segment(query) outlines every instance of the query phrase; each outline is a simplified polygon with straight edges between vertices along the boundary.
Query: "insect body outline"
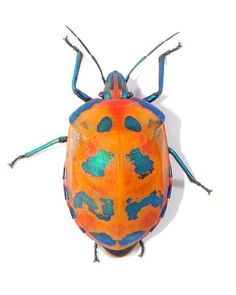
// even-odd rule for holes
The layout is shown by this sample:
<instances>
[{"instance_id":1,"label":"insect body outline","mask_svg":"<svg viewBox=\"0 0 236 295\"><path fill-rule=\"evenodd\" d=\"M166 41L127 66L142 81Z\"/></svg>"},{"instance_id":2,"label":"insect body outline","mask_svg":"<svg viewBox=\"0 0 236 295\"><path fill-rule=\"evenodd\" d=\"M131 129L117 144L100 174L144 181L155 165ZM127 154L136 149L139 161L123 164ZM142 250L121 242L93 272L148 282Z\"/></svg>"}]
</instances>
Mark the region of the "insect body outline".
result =
<instances>
[{"instance_id":1,"label":"insect body outline","mask_svg":"<svg viewBox=\"0 0 236 295\"><path fill-rule=\"evenodd\" d=\"M18 160L29 157L57 143L67 143L67 150L63 176L65 198L72 217L81 230L95 241L95 256L94 261L99 261L97 253L97 245L101 246L114 256L122 256L126 254L139 242L141 249L140 257L144 252L144 247L142 239L159 224L160 220L164 217L172 189L172 175L169 155L171 154L187 176L189 180L210 193L211 191L199 182L192 174L173 148L168 146L165 129L165 115L151 103L160 97L163 91L164 77L164 64L166 56L182 48L180 43L174 48L165 52L159 56L159 87L157 91L146 97L142 98L137 97L128 89L127 84L130 76L137 66L164 43L178 34L174 34L159 44L133 66L126 77L117 71L111 72L105 79L100 65L83 42L71 29L67 27L83 46L97 65L104 83L104 90L99 93L99 98L94 98L77 88L77 80L83 55L81 51L69 41L68 37L64 38L65 42L76 52L76 59L72 83L72 89L75 95L86 102L72 113L69 119L70 124L68 136L62 136L16 158L9 164L12 168Z\"/></svg>"}]
</instances>

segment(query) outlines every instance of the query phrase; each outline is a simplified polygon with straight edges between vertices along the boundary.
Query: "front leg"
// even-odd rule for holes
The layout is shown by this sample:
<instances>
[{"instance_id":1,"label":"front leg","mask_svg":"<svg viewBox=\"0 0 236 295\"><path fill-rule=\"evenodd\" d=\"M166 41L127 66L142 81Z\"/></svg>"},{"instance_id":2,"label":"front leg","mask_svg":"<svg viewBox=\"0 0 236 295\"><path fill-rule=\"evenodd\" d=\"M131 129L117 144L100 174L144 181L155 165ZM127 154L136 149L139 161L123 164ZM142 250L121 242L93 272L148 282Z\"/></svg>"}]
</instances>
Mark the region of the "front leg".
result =
<instances>
[{"instance_id":1,"label":"front leg","mask_svg":"<svg viewBox=\"0 0 236 295\"><path fill-rule=\"evenodd\" d=\"M179 43L176 47L172 49L167 51L161 55L160 54L159 61L159 87L158 91L150 95L149 96L144 98L145 101L152 102L157 99L159 98L163 91L164 81L164 68L166 56L178 50L183 46Z\"/></svg>"},{"instance_id":2,"label":"front leg","mask_svg":"<svg viewBox=\"0 0 236 295\"><path fill-rule=\"evenodd\" d=\"M92 98L77 88L76 85L78 78L78 76L82 60L83 55L82 53L76 46L72 45L68 39L67 35L64 39L64 40L72 49L76 51L76 61L75 65L74 70L72 81L72 89L75 95L82 99L82 100L86 102L92 99Z\"/></svg>"},{"instance_id":3,"label":"front leg","mask_svg":"<svg viewBox=\"0 0 236 295\"><path fill-rule=\"evenodd\" d=\"M187 176L190 181L190 182L194 183L199 186L201 187L209 193L207 194L209 194L213 191L207 188L198 181L195 178L191 173L184 163L183 162L179 156L179 155L174 151L175 150L169 147L169 152L174 158L180 166L184 172Z\"/></svg>"}]
</instances>

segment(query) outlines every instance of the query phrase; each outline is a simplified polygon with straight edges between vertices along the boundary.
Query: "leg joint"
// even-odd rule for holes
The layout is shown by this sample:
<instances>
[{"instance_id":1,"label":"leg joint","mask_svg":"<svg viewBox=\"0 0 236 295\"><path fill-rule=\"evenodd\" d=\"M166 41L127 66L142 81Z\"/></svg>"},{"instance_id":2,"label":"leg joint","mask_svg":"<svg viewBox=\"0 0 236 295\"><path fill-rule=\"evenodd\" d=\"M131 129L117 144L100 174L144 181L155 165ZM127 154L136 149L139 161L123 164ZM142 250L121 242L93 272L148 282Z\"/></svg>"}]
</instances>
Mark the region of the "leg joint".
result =
<instances>
[{"instance_id":1,"label":"leg joint","mask_svg":"<svg viewBox=\"0 0 236 295\"><path fill-rule=\"evenodd\" d=\"M60 138L59 136L59 141L60 143L64 143L67 142L67 136L61 136Z\"/></svg>"}]
</instances>

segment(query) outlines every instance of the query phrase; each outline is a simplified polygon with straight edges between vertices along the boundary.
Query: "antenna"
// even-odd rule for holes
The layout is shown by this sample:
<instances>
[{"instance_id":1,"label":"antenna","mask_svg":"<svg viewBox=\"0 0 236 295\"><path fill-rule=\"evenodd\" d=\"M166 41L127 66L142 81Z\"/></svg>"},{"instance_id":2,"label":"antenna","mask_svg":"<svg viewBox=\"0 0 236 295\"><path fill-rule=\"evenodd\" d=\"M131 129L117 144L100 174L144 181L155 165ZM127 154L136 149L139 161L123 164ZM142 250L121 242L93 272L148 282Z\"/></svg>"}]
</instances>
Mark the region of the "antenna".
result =
<instances>
[{"instance_id":1,"label":"antenna","mask_svg":"<svg viewBox=\"0 0 236 295\"><path fill-rule=\"evenodd\" d=\"M176 32L176 33L172 35L165 40L160 43L155 47L145 56L140 59L132 68L129 72L127 76L126 77L126 81L127 83L131 74L139 64L140 64L149 56L157 49L166 42L181 32Z\"/></svg>"},{"instance_id":2,"label":"antenna","mask_svg":"<svg viewBox=\"0 0 236 295\"><path fill-rule=\"evenodd\" d=\"M65 25L68 30L75 36L84 48L94 61L98 68L101 74L102 79L105 84L105 79L101 68L98 62L94 56L92 55L90 51L81 39L74 33L72 29L71 29L66 25Z\"/></svg>"}]
</instances>

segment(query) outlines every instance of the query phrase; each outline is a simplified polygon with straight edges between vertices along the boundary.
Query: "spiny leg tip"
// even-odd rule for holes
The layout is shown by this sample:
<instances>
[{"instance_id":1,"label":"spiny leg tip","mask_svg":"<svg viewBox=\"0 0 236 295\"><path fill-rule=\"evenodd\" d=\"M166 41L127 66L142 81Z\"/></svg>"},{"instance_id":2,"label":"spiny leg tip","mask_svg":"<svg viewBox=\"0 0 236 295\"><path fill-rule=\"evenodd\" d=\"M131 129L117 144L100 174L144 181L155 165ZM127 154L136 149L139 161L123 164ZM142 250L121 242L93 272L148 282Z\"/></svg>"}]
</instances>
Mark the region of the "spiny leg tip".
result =
<instances>
[{"instance_id":1,"label":"spiny leg tip","mask_svg":"<svg viewBox=\"0 0 236 295\"><path fill-rule=\"evenodd\" d=\"M14 167L14 166L18 160L18 158L17 158L12 161L13 162L8 163L8 165L12 170Z\"/></svg>"},{"instance_id":2,"label":"spiny leg tip","mask_svg":"<svg viewBox=\"0 0 236 295\"><path fill-rule=\"evenodd\" d=\"M6 164L12 169L13 169L14 165L15 164L11 162L11 163Z\"/></svg>"},{"instance_id":3,"label":"spiny leg tip","mask_svg":"<svg viewBox=\"0 0 236 295\"><path fill-rule=\"evenodd\" d=\"M69 41L68 36L67 36L64 38L63 39L66 43L67 44L74 50L82 55L82 52L74 45Z\"/></svg>"},{"instance_id":4,"label":"spiny leg tip","mask_svg":"<svg viewBox=\"0 0 236 295\"><path fill-rule=\"evenodd\" d=\"M203 185L201 183L200 185L208 194L209 196L210 194L213 190L209 189Z\"/></svg>"},{"instance_id":5,"label":"spiny leg tip","mask_svg":"<svg viewBox=\"0 0 236 295\"><path fill-rule=\"evenodd\" d=\"M144 252L145 252L144 248L142 248L140 254L137 256L141 258L144 256Z\"/></svg>"},{"instance_id":6,"label":"spiny leg tip","mask_svg":"<svg viewBox=\"0 0 236 295\"><path fill-rule=\"evenodd\" d=\"M25 155L21 155L19 156L13 160L13 161L8 164L11 168L13 168L17 161L26 157Z\"/></svg>"},{"instance_id":7,"label":"spiny leg tip","mask_svg":"<svg viewBox=\"0 0 236 295\"><path fill-rule=\"evenodd\" d=\"M137 256L141 258L142 258L144 254L145 250L144 244L142 240L139 241L139 242L141 249L141 251L139 255Z\"/></svg>"}]
</instances>

